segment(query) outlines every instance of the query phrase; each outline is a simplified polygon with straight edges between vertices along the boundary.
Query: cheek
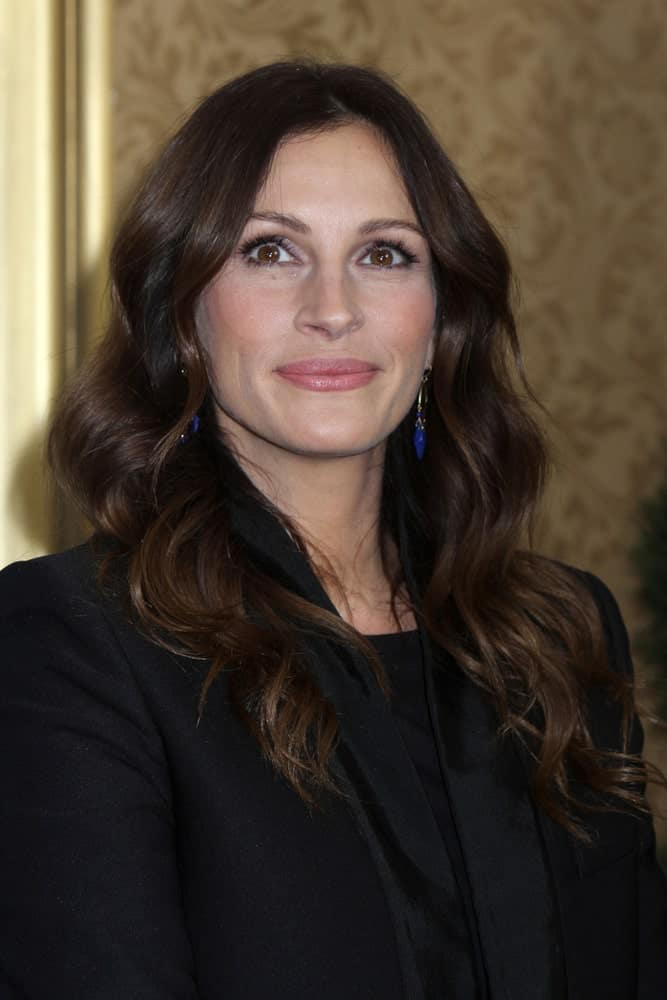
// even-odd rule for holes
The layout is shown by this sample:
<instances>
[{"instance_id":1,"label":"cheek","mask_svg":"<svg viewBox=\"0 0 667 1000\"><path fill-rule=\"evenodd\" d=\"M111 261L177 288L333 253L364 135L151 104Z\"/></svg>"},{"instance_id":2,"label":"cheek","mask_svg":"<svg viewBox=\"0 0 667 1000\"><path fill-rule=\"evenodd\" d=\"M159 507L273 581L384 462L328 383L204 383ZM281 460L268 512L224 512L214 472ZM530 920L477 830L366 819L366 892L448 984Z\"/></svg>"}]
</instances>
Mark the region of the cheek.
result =
<instances>
[{"instance_id":1,"label":"cheek","mask_svg":"<svg viewBox=\"0 0 667 1000\"><path fill-rule=\"evenodd\" d=\"M239 380L250 363L257 366L270 350L275 338L271 322L275 317L275 310L261 297L252 294L246 289L232 285L227 287L215 287L203 298L198 325L200 339L209 357L212 368L218 381L231 377Z\"/></svg>"},{"instance_id":2,"label":"cheek","mask_svg":"<svg viewBox=\"0 0 667 1000\"><path fill-rule=\"evenodd\" d=\"M387 329L395 331L395 348L406 354L417 350L421 347L425 349L433 337L435 314L435 298L430 285L396 296L388 297L382 304L382 315L390 321L384 323Z\"/></svg>"}]
</instances>

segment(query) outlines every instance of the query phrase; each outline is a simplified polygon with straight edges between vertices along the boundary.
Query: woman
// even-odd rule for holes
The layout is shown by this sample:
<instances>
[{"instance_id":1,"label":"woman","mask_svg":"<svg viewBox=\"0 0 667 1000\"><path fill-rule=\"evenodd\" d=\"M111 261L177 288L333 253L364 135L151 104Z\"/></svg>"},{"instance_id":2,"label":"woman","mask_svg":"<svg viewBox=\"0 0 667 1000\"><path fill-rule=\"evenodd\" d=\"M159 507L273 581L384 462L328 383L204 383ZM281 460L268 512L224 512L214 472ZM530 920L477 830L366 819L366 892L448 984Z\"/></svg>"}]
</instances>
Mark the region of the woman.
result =
<instances>
[{"instance_id":1,"label":"woman","mask_svg":"<svg viewBox=\"0 0 667 1000\"><path fill-rule=\"evenodd\" d=\"M615 603L599 580L523 551L519 542L541 489L545 465L542 440L512 379L519 366L505 251L411 102L379 75L359 68L287 63L264 67L226 85L202 103L159 157L120 230L113 256L113 315L108 335L61 403L50 443L55 469L94 526L92 541L73 551L11 567L1 575L4 651L3 996L39 998L419 998L649 998L662 996L667 982L667 891L655 857L640 726L634 715L627 639Z\"/></svg>"}]
</instances>

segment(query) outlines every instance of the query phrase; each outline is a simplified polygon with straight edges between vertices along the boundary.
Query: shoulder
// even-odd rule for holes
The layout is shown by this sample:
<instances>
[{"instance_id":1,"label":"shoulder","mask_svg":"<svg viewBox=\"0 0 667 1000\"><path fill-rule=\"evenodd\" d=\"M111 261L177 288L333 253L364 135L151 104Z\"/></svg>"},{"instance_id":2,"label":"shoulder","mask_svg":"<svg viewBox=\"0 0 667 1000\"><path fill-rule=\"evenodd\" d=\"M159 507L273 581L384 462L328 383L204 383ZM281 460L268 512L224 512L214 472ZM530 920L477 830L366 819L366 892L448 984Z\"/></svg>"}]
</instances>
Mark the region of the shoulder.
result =
<instances>
[{"instance_id":1,"label":"shoulder","mask_svg":"<svg viewBox=\"0 0 667 1000\"><path fill-rule=\"evenodd\" d=\"M553 560L545 560L570 577L576 589L592 598L602 629L607 649L609 666L614 672L632 676L633 670L628 632L616 598L606 583L593 573L575 566Z\"/></svg>"},{"instance_id":2,"label":"shoulder","mask_svg":"<svg viewBox=\"0 0 667 1000\"><path fill-rule=\"evenodd\" d=\"M64 759L63 772L78 773L87 758L124 761L151 781L164 801L171 800L163 747L163 730L169 719L180 710L190 720L196 717L197 675L173 668L172 655L147 639L132 622L124 599L119 575L116 591L98 584L97 558L90 544L72 550L11 565L0 573L0 733L13 754L16 746L42 747L41 758Z\"/></svg>"},{"instance_id":3,"label":"shoulder","mask_svg":"<svg viewBox=\"0 0 667 1000\"><path fill-rule=\"evenodd\" d=\"M42 610L55 611L59 608L82 601L90 601L95 592L96 566L91 547L89 543L55 554L12 563L0 571L0 621L19 615L25 615Z\"/></svg>"},{"instance_id":4,"label":"shoulder","mask_svg":"<svg viewBox=\"0 0 667 1000\"><path fill-rule=\"evenodd\" d=\"M73 621L94 620L99 617L101 594L96 583L96 568L90 544L86 544L54 555L50 555L10 564L0 572L0 633L5 634L21 627L29 628L31 623L46 620L69 619Z\"/></svg>"},{"instance_id":5,"label":"shoulder","mask_svg":"<svg viewBox=\"0 0 667 1000\"><path fill-rule=\"evenodd\" d=\"M183 699L192 715L208 664L184 655L180 656L152 640L136 624L131 613L127 580L119 563L104 576L103 586L99 579L99 561L103 553L91 542L59 553L12 564L0 572L0 681L6 693L38 695L70 704L85 692L87 699L115 706L126 716L148 713L155 721L174 699Z\"/></svg>"},{"instance_id":6,"label":"shoulder","mask_svg":"<svg viewBox=\"0 0 667 1000\"><path fill-rule=\"evenodd\" d=\"M601 749L618 751L624 746L626 735L628 740L627 748L631 753L642 754L644 742L643 726L637 713L636 688L629 636L616 598L606 583L593 573L567 565L560 564L593 600L593 608L598 613L606 661L607 674L596 673L593 679L585 682L582 689L582 698L590 734L594 744Z\"/></svg>"},{"instance_id":7,"label":"shoulder","mask_svg":"<svg viewBox=\"0 0 667 1000\"><path fill-rule=\"evenodd\" d=\"M137 665L141 668L142 656L129 656L124 634L136 636L136 644L147 643L131 625L121 593L99 586L97 561L92 543L87 544L56 554L11 564L0 572L0 655L4 690L36 691L38 687L54 692L83 686L90 693L105 690L113 684L118 692L132 689L136 682Z\"/></svg>"},{"instance_id":8,"label":"shoulder","mask_svg":"<svg viewBox=\"0 0 667 1000\"><path fill-rule=\"evenodd\" d=\"M95 635L108 641L112 620L123 621L123 602L120 595L112 593L111 588L103 590L98 581L98 566L92 542L62 552L11 564L0 572L0 635L4 640L22 638L31 645L38 641L43 646L47 638Z\"/></svg>"}]
</instances>

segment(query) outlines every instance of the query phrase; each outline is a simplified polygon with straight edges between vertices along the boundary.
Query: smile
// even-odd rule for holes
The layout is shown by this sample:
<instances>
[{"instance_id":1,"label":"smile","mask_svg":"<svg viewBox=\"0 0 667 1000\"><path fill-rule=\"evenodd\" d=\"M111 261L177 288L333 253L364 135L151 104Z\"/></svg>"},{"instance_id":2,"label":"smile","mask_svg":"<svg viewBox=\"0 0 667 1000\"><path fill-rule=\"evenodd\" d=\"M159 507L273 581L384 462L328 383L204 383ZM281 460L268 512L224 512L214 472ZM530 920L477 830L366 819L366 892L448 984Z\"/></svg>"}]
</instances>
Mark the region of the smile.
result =
<instances>
[{"instance_id":1,"label":"smile","mask_svg":"<svg viewBox=\"0 0 667 1000\"><path fill-rule=\"evenodd\" d=\"M333 391L342 391L361 387L367 384L375 377L379 369L370 363L355 359L311 359L282 366L275 370L281 377L302 388L312 391L328 392Z\"/></svg>"}]
</instances>

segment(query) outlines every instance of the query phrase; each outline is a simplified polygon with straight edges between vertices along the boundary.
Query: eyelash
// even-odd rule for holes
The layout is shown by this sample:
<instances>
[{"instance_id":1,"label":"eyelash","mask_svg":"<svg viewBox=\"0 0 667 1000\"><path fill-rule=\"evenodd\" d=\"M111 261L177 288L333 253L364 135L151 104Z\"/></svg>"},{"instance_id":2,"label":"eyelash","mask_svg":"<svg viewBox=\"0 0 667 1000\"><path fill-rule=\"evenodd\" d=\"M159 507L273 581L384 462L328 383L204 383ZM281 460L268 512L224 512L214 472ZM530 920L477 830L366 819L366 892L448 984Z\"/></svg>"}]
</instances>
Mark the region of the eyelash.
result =
<instances>
[{"instance_id":1,"label":"eyelash","mask_svg":"<svg viewBox=\"0 0 667 1000\"><path fill-rule=\"evenodd\" d=\"M293 245L284 237L278 234L253 238L245 242L239 247L238 252L248 265L260 267L271 267L276 265L261 262L249 256L252 251L264 245L273 244L296 256L296 252ZM375 240L364 248L361 256L365 257L372 251L376 249L388 249L398 252L406 259L402 262L384 267L375 264L377 270L390 270L402 267L408 267L417 262L419 258L407 248L401 240Z\"/></svg>"},{"instance_id":2,"label":"eyelash","mask_svg":"<svg viewBox=\"0 0 667 1000\"><path fill-rule=\"evenodd\" d=\"M403 262L392 265L386 269L390 270L396 267L408 267L418 261L418 257L408 249L401 240L376 240L366 247L363 256L367 256L373 249L388 249L393 250L401 254L405 259ZM382 266L377 265L378 269L382 269Z\"/></svg>"},{"instance_id":3,"label":"eyelash","mask_svg":"<svg viewBox=\"0 0 667 1000\"><path fill-rule=\"evenodd\" d=\"M265 267L274 265L263 263L249 256L252 251L264 245L269 244L278 246L296 256L295 250L291 243L285 238L279 235L271 235L253 238L242 244L239 248L238 252L248 265L254 266Z\"/></svg>"}]
</instances>

